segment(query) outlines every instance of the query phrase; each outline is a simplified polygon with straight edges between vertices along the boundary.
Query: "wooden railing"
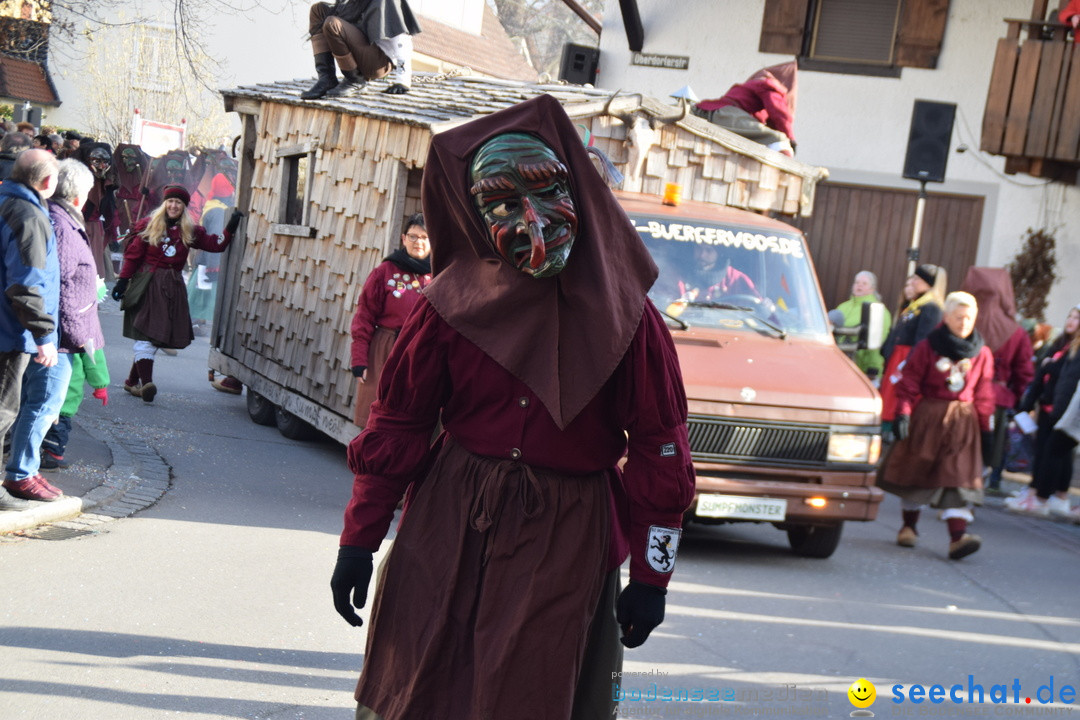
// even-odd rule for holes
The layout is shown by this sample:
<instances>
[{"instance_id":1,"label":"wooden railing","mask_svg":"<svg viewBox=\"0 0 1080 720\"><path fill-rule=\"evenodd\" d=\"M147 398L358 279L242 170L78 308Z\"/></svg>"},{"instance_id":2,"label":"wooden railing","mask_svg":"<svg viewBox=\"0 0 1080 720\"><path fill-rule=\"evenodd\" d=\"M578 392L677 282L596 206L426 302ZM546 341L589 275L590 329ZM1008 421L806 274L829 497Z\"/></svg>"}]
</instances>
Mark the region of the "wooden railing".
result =
<instances>
[{"instance_id":1,"label":"wooden railing","mask_svg":"<svg viewBox=\"0 0 1080 720\"><path fill-rule=\"evenodd\" d=\"M1070 28L1055 22L1008 19L1008 34L998 42L983 120L981 147L986 152L1007 157L1006 171L1027 173L1072 181L1067 175L1075 176L1076 167L1080 165L1080 50L1069 35Z\"/></svg>"}]
</instances>

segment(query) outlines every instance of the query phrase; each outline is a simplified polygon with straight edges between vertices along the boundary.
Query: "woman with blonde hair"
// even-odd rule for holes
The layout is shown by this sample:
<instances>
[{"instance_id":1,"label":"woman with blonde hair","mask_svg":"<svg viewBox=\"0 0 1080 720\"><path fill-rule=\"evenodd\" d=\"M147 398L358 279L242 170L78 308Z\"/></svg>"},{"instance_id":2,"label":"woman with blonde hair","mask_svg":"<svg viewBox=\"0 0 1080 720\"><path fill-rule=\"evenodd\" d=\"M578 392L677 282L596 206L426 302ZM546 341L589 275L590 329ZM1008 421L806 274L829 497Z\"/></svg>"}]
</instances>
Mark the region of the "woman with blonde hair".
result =
<instances>
[{"instance_id":1,"label":"woman with blonde hair","mask_svg":"<svg viewBox=\"0 0 1080 720\"><path fill-rule=\"evenodd\" d=\"M124 336L134 340L134 360L124 387L131 394L151 403L158 392L153 380L153 361L159 348L182 349L194 339L186 290L181 273L191 248L211 252L222 252L229 244L243 214L235 209L221 236L207 233L203 226L194 224L187 212L190 196L184 187L172 185L165 188L163 202L150 216L139 221L127 238L124 259L112 296L124 311Z\"/></svg>"},{"instance_id":2,"label":"woman with blonde hair","mask_svg":"<svg viewBox=\"0 0 1080 720\"><path fill-rule=\"evenodd\" d=\"M966 532L973 518L969 507L982 501L982 466L981 433L989 430L995 409L992 356L975 327L977 301L969 293L955 292L946 297L943 322L911 350L896 390L897 400L894 433L897 440L888 457L878 484L901 498L903 524L896 541L902 547L914 547L918 537L916 526L922 508L927 505L941 510L950 535L948 558L958 560L978 550L982 539Z\"/></svg>"}]
</instances>

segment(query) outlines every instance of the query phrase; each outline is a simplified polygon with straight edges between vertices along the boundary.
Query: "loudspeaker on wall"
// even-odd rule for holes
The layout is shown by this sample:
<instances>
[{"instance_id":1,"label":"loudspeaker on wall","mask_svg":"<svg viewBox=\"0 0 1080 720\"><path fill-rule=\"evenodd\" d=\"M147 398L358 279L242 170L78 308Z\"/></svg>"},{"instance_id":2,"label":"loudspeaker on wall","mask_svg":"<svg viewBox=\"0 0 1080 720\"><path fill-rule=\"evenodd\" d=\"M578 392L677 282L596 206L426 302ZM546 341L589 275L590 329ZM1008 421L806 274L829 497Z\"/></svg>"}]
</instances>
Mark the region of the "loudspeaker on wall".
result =
<instances>
[{"instance_id":1,"label":"loudspeaker on wall","mask_svg":"<svg viewBox=\"0 0 1080 720\"><path fill-rule=\"evenodd\" d=\"M904 166L903 177L928 182L944 182L947 163L957 104L920 100L915 100L914 105Z\"/></svg>"}]
</instances>

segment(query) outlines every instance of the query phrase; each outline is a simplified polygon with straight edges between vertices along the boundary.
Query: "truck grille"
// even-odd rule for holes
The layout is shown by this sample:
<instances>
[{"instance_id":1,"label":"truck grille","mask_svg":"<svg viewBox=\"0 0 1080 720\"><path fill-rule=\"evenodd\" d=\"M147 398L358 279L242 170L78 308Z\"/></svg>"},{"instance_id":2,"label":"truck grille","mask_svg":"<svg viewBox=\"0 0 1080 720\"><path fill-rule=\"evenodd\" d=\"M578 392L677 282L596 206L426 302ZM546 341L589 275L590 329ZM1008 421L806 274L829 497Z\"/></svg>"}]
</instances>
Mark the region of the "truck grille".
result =
<instances>
[{"instance_id":1,"label":"truck grille","mask_svg":"<svg viewBox=\"0 0 1080 720\"><path fill-rule=\"evenodd\" d=\"M691 415L688 420L689 440L693 459L701 461L746 463L763 462L788 465L815 466L824 465L827 457L829 438L828 428L816 425L768 422L731 418L721 418Z\"/></svg>"}]
</instances>

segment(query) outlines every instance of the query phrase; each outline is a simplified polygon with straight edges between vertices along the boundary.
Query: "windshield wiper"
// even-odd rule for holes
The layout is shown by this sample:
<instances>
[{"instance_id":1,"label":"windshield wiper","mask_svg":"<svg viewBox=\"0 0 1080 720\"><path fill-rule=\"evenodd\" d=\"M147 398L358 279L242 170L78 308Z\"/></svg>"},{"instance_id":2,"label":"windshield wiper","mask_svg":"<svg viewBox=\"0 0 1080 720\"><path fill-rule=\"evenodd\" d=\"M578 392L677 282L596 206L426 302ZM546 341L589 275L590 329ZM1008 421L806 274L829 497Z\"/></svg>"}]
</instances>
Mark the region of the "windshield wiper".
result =
<instances>
[{"instance_id":1,"label":"windshield wiper","mask_svg":"<svg viewBox=\"0 0 1080 720\"><path fill-rule=\"evenodd\" d=\"M665 317L679 324L681 330L685 330L689 329L690 325L684 320L676 316L672 315L665 311L654 305L660 313Z\"/></svg>"},{"instance_id":2,"label":"windshield wiper","mask_svg":"<svg viewBox=\"0 0 1080 720\"><path fill-rule=\"evenodd\" d=\"M750 314L753 318L778 334L779 339L786 339L787 335L786 330L759 316L752 307L736 305L728 303L711 301L692 301L687 303L688 306L738 311Z\"/></svg>"}]
</instances>

